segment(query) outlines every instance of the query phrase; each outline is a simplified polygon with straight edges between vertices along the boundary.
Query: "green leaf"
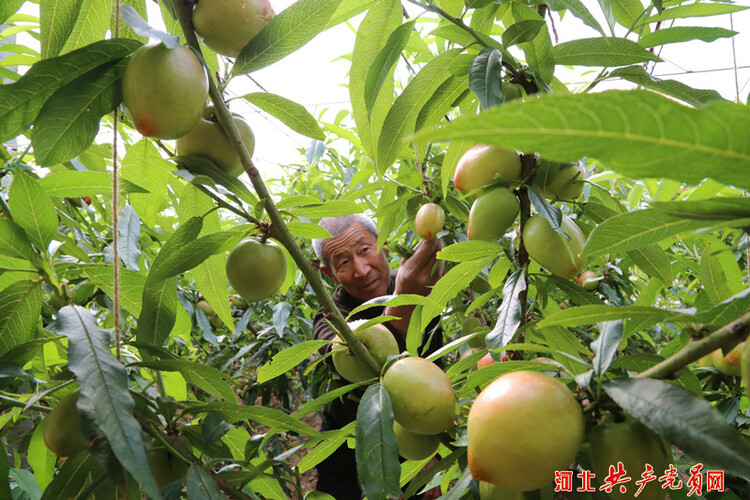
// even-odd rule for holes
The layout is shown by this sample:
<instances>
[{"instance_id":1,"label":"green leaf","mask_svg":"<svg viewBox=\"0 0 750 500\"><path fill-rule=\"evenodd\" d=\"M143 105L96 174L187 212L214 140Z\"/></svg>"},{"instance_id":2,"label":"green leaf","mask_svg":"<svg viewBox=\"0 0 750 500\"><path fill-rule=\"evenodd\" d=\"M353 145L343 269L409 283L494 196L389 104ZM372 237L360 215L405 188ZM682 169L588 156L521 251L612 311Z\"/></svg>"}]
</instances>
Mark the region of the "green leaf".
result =
<instances>
[{"instance_id":1,"label":"green leaf","mask_svg":"<svg viewBox=\"0 0 750 500\"><path fill-rule=\"evenodd\" d=\"M661 80L651 75L640 65L635 65L616 69L608 74L608 78L622 78L646 88L674 97L694 106L698 106L717 100L724 100L717 91L708 89L695 89L681 82L674 80Z\"/></svg>"},{"instance_id":2,"label":"green leaf","mask_svg":"<svg viewBox=\"0 0 750 500\"><path fill-rule=\"evenodd\" d=\"M10 219L0 218L0 255L2 255L32 262L35 257L35 253L30 241L23 230Z\"/></svg>"},{"instance_id":3,"label":"green leaf","mask_svg":"<svg viewBox=\"0 0 750 500\"><path fill-rule=\"evenodd\" d=\"M41 490L45 490L48 486L55 474L57 456L46 446L44 438L45 421L41 421L34 429L29 442L26 457L29 464L33 469L36 482Z\"/></svg>"},{"instance_id":4,"label":"green leaf","mask_svg":"<svg viewBox=\"0 0 750 500\"><path fill-rule=\"evenodd\" d=\"M730 473L750 480L750 447L728 423L724 416L701 397L695 395L687 390L662 381L649 379L612 380L604 385L606 393L625 410L652 430L693 458L711 468L716 467Z\"/></svg>"},{"instance_id":5,"label":"green leaf","mask_svg":"<svg viewBox=\"0 0 750 500\"><path fill-rule=\"evenodd\" d=\"M349 81L349 93L352 109L352 113L364 152L371 158L375 160L377 148L377 139L387 113L393 101L393 78L389 76L378 95L372 113L368 113L365 101L365 88L367 75L376 57L387 41L390 35L397 27L401 26L402 10L401 2L397 0L380 0L371 7L359 26L352 54L352 62Z\"/></svg>"},{"instance_id":6,"label":"green leaf","mask_svg":"<svg viewBox=\"0 0 750 500\"><path fill-rule=\"evenodd\" d=\"M40 35L41 57L45 59L59 55L75 25L83 0L40 0Z\"/></svg>"},{"instance_id":7,"label":"green leaf","mask_svg":"<svg viewBox=\"0 0 750 500\"><path fill-rule=\"evenodd\" d=\"M307 341L295 345L276 354L267 362L258 369L257 376L258 383L262 384L270 380L296 368L303 361L316 352L323 346L328 344L328 341Z\"/></svg>"},{"instance_id":8,"label":"green leaf","mask_svg":"<svg viewBox=\"0 0 750 500\"><path fill-rule=\"evenodd\" d=\"M298 464L298 468L301 474L308 471L324 460L339 448L348 438L354 430L356 422L351 422L344 427L336 430L320 432L326 438L313 449L307 453L303 459Z\"/></svg>"},{"instance_id":9,"label":"green leaf","mask_svg":"<svg viewBox=\"0 0 750 500\"><path fill-rule=\"evenodd\" d=\"M539 322L537 326L542 327L557 325L571 327L596 324L601 322L625 319L641 320L645 319L660 322L666 321L679 322L690 322L694 317L681 312L645 306L624 306L614 307L610 305L583 305L562 310L550 315Z\"/></svg>"},{"instance_id":10,"label":"green leaf","mask_svg":"<svg viewBox=\"0 0 750 500\"><path fill-rule=\"evenodd\" d=\"M598 323L598 327L600 334L591 344L594 357L592 362L594 373L600 376L604 374L616 355L618 347L622 338L623 330L623 322L620 320Z\"/></svg>"},{"instance_id":11,"label":"green leaf","mask_svg":"<svg viewBox=\"0 0 750 500\"><path fill-rule=\"evenodd\" d=\"M444 274L434 285L428 297L435 304L423 308L421 316L421 324L426 326L432 318L440 312L450 300L457 296L459 292L467 287L495 255L491 255L481 259L476 259L469 261L460 263ZM416 348L422 338L418 339Z\"/></svg>"},{"instance_id":12,"label":"green leaf","mask_svg":"<svg viewBox=\"0 0 750 500\"><path fill-rule=\"evenodd\" d=\"M468 95L468 81L464 78L452 76L445 81L433 94L425 104L420 111L415 126L415 130L432 127L438 123L449 113L451 109L457 105L459 100L463 99L463 95Z\"/></svg>"},{"instance_id":13,"label":"green leaf","mask_svg":"<svg viewBox=\"0 0 750 500\"><path fill-rule=\"evenodd\" d=\"M545 199L545 197L533 188L529 188L528 193L530 201L533 206L540 215L549 222L552 228L556 231L561 232L560 228L562 221L562 211L557 207L553 205Z\"/></svg>"},{"instance_id":14,"label":"green leaf","mask_svg":"<svg viewBox=\"0 0 750 500\"><path fill-rule=\"evenodd\" d=\"M576 304L581 305L603 305L603 303L596 294L586 291L580 286L571 280L564 279L551 275L547 277L547 283L553 285L559 289L571 300Z\"/></svg>"},{"instance_id":15,"label":"green leaf","mask_svg":"<svg viewBox=\"0 0 750 500\"><path fill-rule=\"evenodd\" d=\"M0 356L14 348L30 340L34 337L39 319L43 298L43 293L39 282L29 281L19 281L10 285L0 292Z\"/></svg>"},{"instance_id":16,"label":"green leaf","mask_svg":"<svg viewBox=\"0 0 750 500\"><path fill-rule=\"evenodd\" d=\"M35 120L31 136L37 163L43 166L51 166L78 156L90 146L99 131L99 124L102 116L114 110L121 101L121 76L127 61L119 60L99 67L73 81L56 92L47 100Z\"/></svg>"},{"instance_id":17,"label":"green leaf","mask_svg":"<svg viewBox=\"0 0 750 500\"><path fill-rule=\"evenodd\" d=\"M233 423L248 419L270 427L284 431L294 431L306 436L315 437L319 437L319 432L306 424L283 412L274 408L259 406L246 406L234 403L226 402L215 402L207 404L187 406L184 411L188 414L196 414L210 412L216 413L221 417L228 422Z\"/></svg>"},{"instance_id":18,"label":"green leaf","mask_svg":"<svg viewBox=\"0 0 750 500\"><path fill-rule=\"evenodd\" d=\"M297 207L290 210L293 215L300 217L307 217L317 219L325 217L334 217L357 213L362 213L363 209L355 202L342 200L331 200L317 205L301 207Z\"/></svg>"},{"instance_id":19,"label":"green leaf","mask_svg":"<svg viewBox=\"0 0 750 500\"><path fill-rule=\"evenodd\" d=\"M152 28L136 10L132 5L122 5L120 8L120 17L132 31L146 39L154 38L158 40L170 49L174 49L179 43L180 37Z\"/></svg>"},{"instance_id":20,"label":"green leaf","mask_svg":"<svg viewBox=\"0 0 750 500\"><path fill-rule=\"evenodd\" d=\"M607 66L620 66L651 61L662 61L659 57L647 50L636 42L623 38L602 37L596 38L580 39L561 43L555 46L554 51L555 63L559 65Z\"/></svg>"},{"instance_id":21,"label":"green leaf","mask_svg":"<svg viewBox=\"0 0 750 500\"><path fill-rule=\"evenodd\" d=\"M394 163L404 146L401 139L414 132L417 118L419 112L432 95L450 76L450 72L445 69L461 56L461 49L454 49L442 53L431 60L409 82L404 90L394 102L385 119L378 141L377 170L382 173Z\"/></svg>"},{"instance_id":22,"label":"green leaf","mask_svg":"<svg viewBox=\"0 0 750 500\"><path fill-rule=\"evenodd\" d=\"M106 437L112 450L119 461L142 487L148 495L158 499L161 495L149 466L140 425L133 415L134 403L129 391L128 375L125 368L112 354L109 344L109 335L98 327L95 319L89 311L79 306L65 306L59 310L57 321L57 330L68 338L68 366L76 377L80 390L79 408L93 407L98 425Z\"/></svg>"},{"instance_id":23,"label":"green leaf","mask_svg":"<svg viewBox=\"0 0 750 500\"><path fill-rule=\"evenodd\" d=\"M389 36L387 41L375 58L367 73L365 84L365 103L368 115L370 115L376 100L388 75L391 73L393 67L398 60L410 37L414 28L415 21L409 21L395 29Z\"/></svg>"},{"instance_id":24,"label":"green leaf","mask_svg":"<svg viewBox=\"0 0 750 500\"><path fill-rule=\"evenodd\" d=\"M252 39L248 45L244 47L237 59L233 68L233 74L246 74L267 66L281 59L300 48L325 29L342 0L299 0L274 17L259 34Z\"/></svg>"},{"instance_id":25,"label":"green leaf","mask_svg":"<svg viewBox=\"0 0 750 500\"><path fill-rule=\"evenodd\" d=\"M655 201L651 202L651 206L657 210L676 217L691 219L716 220L726 220L741 219L750 217L750 199L744 198L727 198L711 198L703 200L693 201Z\"/></svg>"},{"instance_id":26,"label":"green leaf","mask_svg":"<svg viewBox=\"0 0 750 500\"><path fill-rule=\"evenodd\" d=\"M669 285L673 282L673 276L670 258L668 254L657 245L653 244L636 249L627 251L627 255L632 259L634 263L650 277L660 279L664 284Z\"/></svg>"},{"instance_id":27,"label":"green leaf","mask_svg":"<svg viewBox=\"0 0 750 500\"><path fill-rule=\"evenodd\" d=\"M349 384L330 391L315 399L307 402L298 408L296 415L300 415L303 416L321 410L324 406L338 398L341 397L355 389L364 385L368 385L371 381L367 380L361 382Z\"/></svg>"},{"instance_id":28,"label":"green leaf","mask_svg":"<svg viewBox=\"0 0 750 500\"><path fill-rule=\"evenodd\" d=\"M103 39L107 31L109 26L108 22L113 4L113 0L83 0L80 6L74 27L66 41L61 52L63 53L82 48Z\"/></svg>"},{"instance_id":29,"label":"green leaf","mask_svg":"<svg viewBox=\"0 0 750 500\"><path fill-rule=\"evenodd\" d=\"M167 195L167 183L175 167L171 163L163 158L151 140L144 138L128 147L121 166L121 172L122 178L145 188L148 193L134 193L129 196L130 203L147 226L154 227L159 224L157 215L160 211Z\"/></svg>"},{"instance_id":30,"label":"green leaf","mask_svg":"<svg viewBox=\"0 0 750 500\"><path fill-rule=\"evenodd\" d=\"M468 489L473 479L471 472L468 466L464 468L459 479L455 482L447 493L440 498L444 500L460 500Z\"/></svg>"},{"instance_id":31,"label":"green leaf","mask_svg":"<svg viewBox=\"0 0 750 500\"><path fill-rule=\"evenodd\" d=\"M554 75L555 67L555 63L552 43L546 23L541 28L538 34L532 41L522 43L517 46L524 51L529 68L540 77L543 81L547 83L551 81ZM545 21L534 8L513 2L511 6L512 17L515 23L527 20ZM504 51L503 56L503 60L517 67L519 66L509 59L508 55Z\"/></svg>"},{"instance_id":32,"label":"green leaf","mask_svg":"<svg viewBox=\"0 0 750 500\"><path fill-rule=\"evenodd\" d=\"M606 167L632 178L665 177L691 184L698 184L708 175L720 182L741 187L750 187L750 142L745 140L743 130L750 130L750 115L744 105L721 101L713 102L701 109L688 108L660 95L641 90L625 91L614 90L593 94L545 96L526 102L511 102L476 115L455 120L441 129L416 133L416 141L465 139L526 151L535 151L553 161L576 161L585 156L598 158Z\"/></svg>"},{"instance_id":33,"label":"green leaf","mask_svg":"<svg viewBox=\"0 0 750 500\"><path fill-rule=\"evenodd\" d=\"M194 464L188 469L187 476L187 497L191 500L223 500L227 497L222 492L214 479L198 464Z\"/></svg>"},{"instance_id":34,"label":"green leaf","mask_svg":"<svg viewBox=\"0 0 750 500\"><path fill-rule=\"evenodd\" d=\"M141 221L134 209L129 205L125 205L119 218L117 227L119 236L118 243L118 252L126 268L135 271L139 271L139 260L141 255L141 251L139 241L141 225Z\"/></svg>"},{"instance_id":35,"label":"green leaf","mask_svg":"<svg viewBox=\"0 0 750 500\"><path fill-rule=\"evenodd\" d=\"M398 498L401 493L399 484L400 468L398 457L398 443L393 427L393 411L389 395L385 387L380 384L374 384L367 389L360 402L357 412L355 438L357 443L355 450L358 479L364 493L369 500L385 500L389 498Z\"/></svg>"},{"instance_id":36,"label":"green leaf","mask_svg":"<svg viewBox=\"0 0 750 500\"><path fill-rule=\"evenodd\" d=\"M40 250L46 253L50 242L57 236L57 213L50 198L34 177L22 171L16 171L8 195L8 203L13 221L24 230L30 241Z\"/></svg>"},{"instance_id":37,"label":"green leaf","mask_svg":"<svg viewBox=\"0 0 750 500\"><path fill-rule=\"evenodd\" d=\"M697 221L677 218L652 209L640 210L616 215L599 224L590 235L582 253L590 257L600 256L609 253L618 253L651 245L669 237L699 229L708 225L705 221Z\"/></svg>"},{"instance_id":38,"label":"green leaf","mask_svg":"<svg viewBox=\"0 0 750 500\"><path fill-rule=\"evenodd\" d=\"M294 236L302 238L329 238L331 237L327 230L317 224L295 221L287 223L287 227Z\"/></svg>"},{"instance_id":39,"label":"green leaf","mask_svg":"<svg viewBox=\"0 0 750 500\"><path fill-rule=\"evenodd\" d=\"M146 277L134 271L126 269L120 269L120 287L119 294L121 307L134 316L139 316L141 312L141 303ZM113 284L114 276L114 272L111 264L95 264L82 267L83 271L95 285L111 298L114 296L114 288Z\"/></svg>"},{"instance_id":40,"label":"green leaf","mask_svg":"<svg viewBox=\"0 0 750 500\"><path fill-rule=\"evenodd\" d=\"M641 24L646 24L673 19L700 17L704 17L727 14L748 9L750 7L737 5L718 3L693 3L695 4L681 5L663 10L659 13L644 20Z\"/></svg>"},{"instance_id":41,"label":"green leaf","mask_svg":"<svg viewBox=\"0 0 750 500\"><path fill-rule=\"evenodd\" d=\"M112 174L107 172L77 171L66 171L62 172L52 173L38 180L38 182L50 196L67 197L72 197L76 198L85 196L104 195L109 195L112 191ZM123 191L130 193L148 193L145 189L129 181L122 179L120 182L120 186Z\"/></svg>"},{"instance_id":42,"label":"green leaf","mask_svg":"<svg viewBox=\"0 0 750 500\"><path fill-rule=\"evenodd\" d=\"M302 105L272 93L259 92L244 95L243 98L252 104L275 117L281 121L291 129L301 134L321 141L325 140L325 135L312 115Z\"/></svg>"},{"instance_id":43,"label":"green leaf","mask_svg":"<svg viewBox=\"0 0 750 500\"><path fill-rule=\"evenodd\" d=\"M730 38L739 33L722 28L689 26L691 27L674 27L661 29L641 36L638 41L641 46L648 48L659 46L671 43L677 43L694 40L701 40L705 42L712 42L720 38Z\"/></svg>"},{"instance_id":44,"label":"green leaf","mask_svg":"<svg viewBox=\"0 0 750 500\"><path fill-rule=\"evenodd\" d=\"M603 35L605 34L601 26L591 13L588 10L583 3L578 0L548 0L546 3L552 11L562 11L566 10L571 12L576 17L582 21L587 25L593 28Z\"/></svg>"},{"instance_id":45,"label":"green leaf","mask_svg":"<svg viewBox=\"0 0 750 500\"><path fill-rule=\"evenodd\" d=\"M95 458L91 453L79 453L70 457L58 468L57 473L51 482L44 491L41 500L67 500L71 498L77 498L83 488L86 481L92 475L98 475L99 468Z\"/></svg>"},{"instance_id":46,"label":"green leaf","mask_svg":"<svg viewBox=\"0 0 750 500\"><path fill-rule=\"evenodd\" d=\"M531 19L518 22L511 25L503 32L502 37L503 45L507 47L526 42L531 42L538 34L542 27L546 24L544 20L535 19Z\"/></svg>"},{"instance_id":47,"label":"green leaf","mask_svg":"<svg viewBox=\"0 0 750 500\"><path fill-rule=\"evenodd\" d=\"M355 16L369 9L377 0L343 0L336 11L334 13L326 28L327 29L346 21Z\"/></svg>"},{"instance_id":48,"label":"green leaf","mask_svg":"<svg viewBox=\"0 0 750 500\"><path fill-rule=\"evenodd\" d=\"M253 195L244 183L236 177L229 175L218 167L210 160L206 158L195 156L177 156L172 158L190 171L194 175L206 176L216 183L226 188L243 201L254 207L258 202L257 196Z\"/></svg>"},{"instance_id":49,"label":"green leaf","mask_svg":"<svg viewBox=\"0 0 750 500\"><path fill-rule=\"evenodd\" d=\"M438 252L437 257L443 260L457 262L464 262L478 259L487 260L495 257L503 250L497 243L485 241L473 240L466 240L468 241L451 244Z\"/></svg>"},{"instance_id":50,"label":"green leaf","mask_svg":"<svg viewBox=\"0 0 750 500\"><path fill-rule=\"evenodd\" d=\"M750 289L746 289L721 303L705 311L700 312L696 314L696 321L703 324L708 325L723 326L735 320L747 312L750 305Z\"/></svg>"},{"instance_id":51,"label":"green leaf","mask_svg":"<svg viewBox=\"0 0 750 500\"><path fill-rule=\"evenodd\" d=\"M165 256L159 262L155 261L149 273L149 280L160 281L185 272L204 262L207 258L221 250L229 239L233 238L235 234L229 231L224 231L201 237L184 245L184 246Z\"/></svg>"},{"instance_id":52,"label":"green leaf","mask_svg":"<svg viewBox=\"0 0 750 500\"><path fill-rule=\"evenodd\" d=\"M514 272L506 281L503 288L503 299L498 311L498 317L495 325L485 338L485 343L489 349L497 349L503 347L512 341L521 322L521 300L519 296L527 288L526 284L524 271L521 269Z\"/></svg>"},{"instance_id":53,"label":"green leaf","mask_svg":"<svg viewBox=\"0 0 750 500\"><path fill-rule=\"evenodd\" d=\"M209 365L181 359L176 360L169 360L149 361L132 363L130 366L138 366L163 371L174 372L178 372L184 377L187 382L196 386L210 395L216 395L227 401L234 403L236 399L235 393L225 379L229 376L219 370Z\"/></svg>"},{"instance_id":54,"label":"green leaf","mask_svg":"<svg viewBox=\"0 0 750 500\"><path fill-rule=\"evenodd\" d=\"M742 273L732 251L720 240L714 239L702 250L700 262L700 281L710 301L714 306L730 298L743 290L743 284Z\"/></svg>"},{"instance_id":55,"label":"green leaf","mask_svg":"<svg viewBox=\"0 0 750 500\"><path fill-rule=\"evenodd\" d=\"M480 51L473 61L469 73L469 88L478 98L483 109L486 109L500 105L506 100L501 90L501 80L502 58L500 51L495 49L485 48Z\"/></svg>"},{"instance_id":56,"label":"green leaf","mask_svg":"<svg viewBox=\"0 0 750 500\"><path fill-rule=\"evenodd\" d=\"M144 43L148 42L149 37L139 35L127 25L122 17L122 9L127 6L131 8L143 19L147 18L147 13L146 0L120 0L120 8L121 10L119 32L119 37L124 38L136 39ZM116 12L113 7L110 22L110 32L115 33Z\"/></svg>"}]
</instances>

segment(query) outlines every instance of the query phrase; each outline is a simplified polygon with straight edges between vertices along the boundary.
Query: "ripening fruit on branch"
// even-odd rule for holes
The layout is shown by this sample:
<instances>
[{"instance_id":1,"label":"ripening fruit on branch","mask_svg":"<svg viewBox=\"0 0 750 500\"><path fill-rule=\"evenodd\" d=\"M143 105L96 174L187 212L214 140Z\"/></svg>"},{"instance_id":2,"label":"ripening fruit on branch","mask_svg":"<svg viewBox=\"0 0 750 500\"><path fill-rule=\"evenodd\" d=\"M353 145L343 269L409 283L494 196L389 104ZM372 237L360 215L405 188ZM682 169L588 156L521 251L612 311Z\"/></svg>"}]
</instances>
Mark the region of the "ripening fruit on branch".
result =
<instances>
[{"instance_id":1,"label":"ripening fruit on branch","mask_svg":"<svg viewBox=\"0 0 750 500\"><path fill-rule=\"evenodd\" d=\"M381 367L386 363L388 355L397 355L399 351L398 343L390 330L382 324L377 324L360 331L355 334L379 365ZM356 358L345 343L337 335L332 346L332 361L337 372L345 379L351 382L360 382L371 378L375 376L366 365ZM351 329L355 330L358 325L365 320L348 323Z\"/></svg>"},{"instance_id":2,"label":"ripening fruit on branch","mask_svg":"<svg viewBox=\"0 0 750 500\"><path fill-rule=\"evenodd\" d=\"M576 280L578 284L586 290L590 291L596 289L599 285L599 276L596 272L592 271L584 271Z\"/></svg>"},{"instance_id":3,"label":"ripening fruit on branch","mask_svg":"<svg viewBox=\"0 0 750 500\"><path fill-rule=\"evenodd\" d=\"M563 164L541 159L537 164L536 170L532 182L532 187L542 193L546 198L556 200L568 201L576 199L582 194L586 172L582 163L578 162L567 164Z\"/></svg>"},{"instance_id":4,"label":"ripening fruit on branch","mask_svg":"<svg viewBox=\"0 0 750 500\"><path fill-rule=\"evenodd\" d=\"M44 421L43 439L48 448L59 457L68 457L76 454L86 448L83 436L80 429L80 421L77 403L80 392L76 391L60 401L51 411Z\"/></svg>"},{"instance_id":5,"label":"ripening fruit on branch","mask_svg":"<svg viewBox=\"0 0 750 500\"><path fill-rule=\"evenodd\" d=\"M241 175L245 171L240 158L220 124L215 117L215 110L214 106L207 106L202 116L191 130L177 140L176 145L178 155L191 155L204 157L209 159L219 168L227 174L234 177ZM255 140L254 134L247 122L235 113L233 119L243 144L251 156L254 152Z\"/></svg>"},{"instance_id":6,"label":"ripening fruit on branch","mask_svg":"<svg viewBox=\"0 0 750 500\"><path fill-rule=\"evenodd\" d=\"M187 474L189 466L185 461L171 453L162 443L154 438L148 457L149 464L157 484L161 488L166 485L183 477ZM169 436L172 445L179 451L187 455L188 450L186 445L176 436Z\"/></svg>"},{"instance_id":7,"label":"ripening fruit on branch","mask_svg":"<svg viewBox=\"0 0 750 500\"><path fill-rule=\"evenodd\" d=\"M204 108L208 92L208 81L201 63L192 51L181 44L171 50L162 44L141 47L133 53L125 69L122 81L123 102L127 108L136 129L144 136L166 139L176 139L187 133L199 120Z\"/></svg>"},{"instance_id":8,"label":"ripening fruit on branch","mask_svg":"<svg viewBox=\"0 0 750 500\"><path fill-rule=\"evenodd\" d=\"M725 355L723 353L721 348L712 352L711 357L713 365L717 370L724 374L731 376L741 376L741 366L743 355L743 350L746 342L742 342L738 344Z\"/></svg>"},{"instance_id":9,"label":"ripening fruit on branch","mask_svg":"<svg viewBox=\"0 0 750 500\"><path fill-rule=\"evenodd\" d=\"M505 103L518 99L522 99L527 96L526 92L522 85L505 80L503 82L501 90L505 98Z\"/></svg>"},{"instance_id":10,"label":"ripening fruit on branch","mask_svg":"<svg viewBox=\"0 0 750 500\"><path fill-rule=\"evenodd\" d=\"M279 245L271 240L266 240L263 244L256 237L248 237L240 241L229 253L226 264L226 272L229 283L239 295L249 302L254 302L268 298L276 292L285 280L287 267L285 254Z\"/></svg>"},{"instance_id":11,"label":"ripening fruit on branch","mask_svg":"<svg viewBox=\"0 0 750 500\"><path fill-rule=\"evenodd\" d=\"M409 431L419 434L439 434L453 425L455 409L454 392L450 380L436 364L419 357L406 357L398 360L390 366L383 377L382 382L389 394L392 403L395 420Z\"/></svg>"},{"instance_id":12,"label":"ripening fruit on branch","mask_svg":"<svg viewBox=\"0 0 750 500\"><path fill-rule=\"evenodd\" d=\"M618 462L622 462L624 469L633 480L626 486L627 490L624 494L616 486L609 495L611 499L664 500L665 494L659 481L652 481L636 496L639 486L635 484L646 470L646 463L652 466L655 477L661 476L668 467L670 462L668 447L664 441L635 419L629 417L621 422L613 422L597 425L592 428L589 436L591 461L596 478L607 478L610 466L618 469Z\"/></svg>"},{"instance_id":13,"label":"ripening fruit on branch","mask_svg":"<svg viewBox=\"0 0 750 500\"><path fill-rule=\"evenodd\" d=\"M467 235L469 239L495 241L504 235L512 225L519 213L520 207L518 199L507 188L501 187L479 195L472 205L469 216Z\"/></svg>"},{"instance_id":14,"label":"ripening fruit on branch","mask_svg":"<svg viewBox=\"0 0 750 500\"><path fill-rule=\"evenodd\" d=\"M195 31L203 38L203 42L210 48L220 54L231 57L237 57L243 48L265 27L275 14L269 0L200 0L194 9L192 18Z\"/></svg>"},{"instance_id":15,"label":"ripening fruit on branch","mask_svg":"<svg viewBox=\"0 0 750 500\"><path fill-rule=\"evenodd\" d=\"M553 481L557 470L565 470L575 458L584 435L584 420L583 413L576 399L564 384L544 374L530 371L516 371L501 376L488 385L478 396L471 407L467 420L468 462L473 477L478 480L487 481L514 491L527 491L537 489Z\"/></svg>"},{"instance_id":16,"label":"ripening fruit on branch","mask_svg":"<svg viewBox=\"0 0 750 500\"><path fill-rule=\"evenodd\" d=\"M465 152L458 162L454 177L454 183L457 189L464 192L469 192L481 187L494 183L498 174L509 181L520 180L522 167L520 158L515 151L493 146L479 144L474 146Z\"/></svg>"},{"instance_id":17,"label":"ripening fruit on branch","mask_svg":"<svg viewBox=\"0 0 750 500\"><path fill-rule=\"evenodd\" d=\"M415 226L417 235L426 240L434 239L437 233L442 229L445 219L445 215L442 207L434 203L426 203L418 211L415 218Z\"/></svg>"},{"instance_id":18,"label":"ripening fruit on branch","mask_svg":"<svg viewBox=\"0 0 750 500\"><path fill-rule=\"evenodd\" d=\"M439 446L440 442L438 436L432 435L417 434L406 429L394 420L394 431L397 437L399 446L399 455L406 459L413 460L422 460L433 454Z\"/></svg>"},{"instance_id":19,"label":"ripening fruit on branch","mask_svg":"<svg viewBox=\"0 0 750 500\"><path fill-rule=\"evenodd\" d=\"M576 277L586 263L585 259L580 255L585 243L583 234L576 224L566 215L562 215L561 229L569 239L553 229L548 220L538 214L531 217L527 222L523 231L523 242L529 256L553 274L562 278L571 279Z\"/></svg>"}]
</instances>

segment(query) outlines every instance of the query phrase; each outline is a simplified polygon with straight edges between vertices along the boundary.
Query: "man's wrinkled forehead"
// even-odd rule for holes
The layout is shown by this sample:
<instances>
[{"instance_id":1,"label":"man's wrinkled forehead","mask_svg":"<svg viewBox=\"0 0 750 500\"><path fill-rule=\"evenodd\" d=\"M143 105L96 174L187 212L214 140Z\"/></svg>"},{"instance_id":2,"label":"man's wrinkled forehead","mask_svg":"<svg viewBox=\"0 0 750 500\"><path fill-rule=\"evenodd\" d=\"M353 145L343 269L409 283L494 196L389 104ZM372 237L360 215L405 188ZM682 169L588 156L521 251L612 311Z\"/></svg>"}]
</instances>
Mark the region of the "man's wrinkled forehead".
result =
<instances>
[{"instance_id":1,"label":"man's wrinkled forehead","mask_svg":"<svg viewBox=\"0 0 750 500\"><path fill-rule=\"evenodd\" d=\"M363 245L376 243L376 238L359 223L352 225L343 232L334 238L327 239L323 244L323 249L329 260L332 264L338 258L345 256L354 249L358 248Z\"/></svg>"}]
</instances>

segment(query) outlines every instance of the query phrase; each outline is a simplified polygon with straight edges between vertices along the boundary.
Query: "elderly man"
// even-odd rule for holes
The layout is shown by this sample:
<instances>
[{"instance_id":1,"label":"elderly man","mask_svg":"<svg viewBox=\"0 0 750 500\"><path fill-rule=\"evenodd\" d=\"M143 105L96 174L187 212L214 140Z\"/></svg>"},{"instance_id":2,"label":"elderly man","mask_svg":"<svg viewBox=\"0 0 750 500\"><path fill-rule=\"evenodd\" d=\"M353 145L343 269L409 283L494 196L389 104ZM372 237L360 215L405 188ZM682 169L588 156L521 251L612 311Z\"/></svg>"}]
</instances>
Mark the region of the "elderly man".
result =
<instances>
[{"instance_id":1,"label":"elderly man","mask_svg":"<svg viewBox=\"0 0 750 500\"><path fill-rule=\"evenodd\" d=\"M331 238L313 240L313 246L317 256L321 259L321 270L339 285L332 297L344 318L355 308L368 300L384 295L415 294L426 296L443 272L443 264L437 260L436 254L443 244L439 239L423 241L416 246L414 254L408 260L403 260L397 270L391 270L388 263L388 250L377 248L377 228L371 219L360 214L322 219L319 224L329 232ZM354 451L343 445L318 466L318 490L331 494L338 500L357 500L362 496L357 480ZM406 335L414 306L374 307L357 314L353 319L370 319L384 314L401 318L384 324L392 331L400 346L404 351ZM324 409L322 430L339 429L356 418L357 402L347 397L336 401ZM422 348L430 353L442 345L442 333L437 327L437 321L433 321L424 333ZM314 337L319 340L332 340L337 333L326 323L322 309L315 315L313 329Z\"/></svg>"}]
</instances>

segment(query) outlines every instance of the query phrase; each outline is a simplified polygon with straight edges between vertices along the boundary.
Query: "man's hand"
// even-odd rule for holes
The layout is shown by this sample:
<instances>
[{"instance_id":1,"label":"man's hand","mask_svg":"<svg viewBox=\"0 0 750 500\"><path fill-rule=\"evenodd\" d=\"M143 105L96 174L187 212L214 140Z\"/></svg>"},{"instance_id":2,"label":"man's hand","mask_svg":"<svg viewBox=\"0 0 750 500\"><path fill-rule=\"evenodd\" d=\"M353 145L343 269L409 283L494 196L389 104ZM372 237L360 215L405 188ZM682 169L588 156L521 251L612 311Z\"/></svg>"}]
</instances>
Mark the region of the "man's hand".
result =
<instances>
[{"instance_id":1,"label":"man's hand","mask_svg":"<svg viewBox=\"0 0 750 500\"><path fill-rule=\"evenodd\" d=\"M437 259L437 252L444 247L442 240L437 238L432 240L422 240L416 245L414 254L408 259L401 261L396 279L394 294L416 294L424 296L429 295L431 287L435 284L444 273L444 262Z\"/></svg>"}]
</instances>

